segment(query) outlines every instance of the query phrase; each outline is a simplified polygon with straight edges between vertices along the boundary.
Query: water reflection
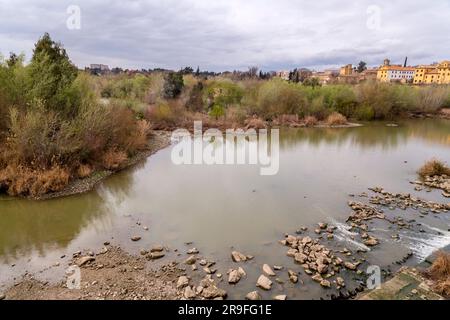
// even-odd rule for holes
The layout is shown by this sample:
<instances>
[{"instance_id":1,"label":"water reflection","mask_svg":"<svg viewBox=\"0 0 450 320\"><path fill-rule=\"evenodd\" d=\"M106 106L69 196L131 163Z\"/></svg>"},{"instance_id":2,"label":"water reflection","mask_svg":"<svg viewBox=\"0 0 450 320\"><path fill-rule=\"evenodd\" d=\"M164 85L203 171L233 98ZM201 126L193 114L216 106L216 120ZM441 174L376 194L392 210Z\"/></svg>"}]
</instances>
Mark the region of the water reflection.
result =
<instances>
[{"instance_id":1,"label":"water reflection","mask_svg":"<svg viewBox=\"0 0 450 320\"><path fill-rule=\"evenodd\" d=\"M441 144L445 146L450 146L450 125L448 120L436 119L429 119L425 120L413 120L403 121L396 127L388 126L388 122L369 123L361 127L333 129L335 128L312 128L290 129L282 129L281 134L282 138L281 145L285 148L293 148L300 143L306 143L311 146L331 145L340 146L349 144L362 149L366 149L375 147L379 147L383 150L395 148L409 140L415 138L428 141L429 143Z\"/></svg>"}]
</instances>

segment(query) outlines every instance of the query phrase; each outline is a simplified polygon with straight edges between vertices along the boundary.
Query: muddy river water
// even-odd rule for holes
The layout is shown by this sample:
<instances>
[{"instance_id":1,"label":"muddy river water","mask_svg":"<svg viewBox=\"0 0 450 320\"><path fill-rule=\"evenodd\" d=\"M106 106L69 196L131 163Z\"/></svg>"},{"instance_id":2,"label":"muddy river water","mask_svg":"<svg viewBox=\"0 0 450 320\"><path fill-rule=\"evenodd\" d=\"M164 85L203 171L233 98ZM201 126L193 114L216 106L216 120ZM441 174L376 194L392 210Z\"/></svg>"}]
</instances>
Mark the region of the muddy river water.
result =
<instances>
[{"instance_id":1,"label":"muddy river water","mask_svg":"<svg viewBox=\"0 0 450 320\"><path fill-rule=\"evenodd\" d=\"M84 249L98 250L106 240L133 253L156 244L162 244L183 254L180 258L172 251L163 259L184 259L186 250L196 246L202 255L217 262L216 268L224 275L231 265L230 253L233 248L256 257L245 265L248 277L232 288L224 281L223 286L232 298L243 298L248 291L253 291L263 263L300 269L286 255L287 248L279 244L285 233L293 233L303 225L312 229L321 221L337 226L333 246L354 249L362 248L362 244L352 240L345 221L351 212L347 204L349 200L366 201L357 196L371 187L380 186L391 192L406 192L425 199L443 203L450 202L438 190L416 191L410 181L417 179L416 171L425 161L434 157L448 162L450 158L450 120L407 120L394 127L380 122L352 128L322 128L284 129L280 130L280 165L278 175L261 177L258 166L250 165L231 166L223 165L174 165L171 160L171 147L161 150L141 164L110 177L88 193L54 200L40 201L0 198L0 289L13 283L26 271L37 273L37 278L52 281L62 280L67 263L73 252ZM415 255L405 263L412 265L417 264L435 250L450 244L450 212L437 215L430 214L419 217L418 212L408 209L397 213L401 218L420 220L422 232L415 230L399 230L400 240L393 240L387 226L381 224L373 227L373 231L381 243L365 255L370 263L395 271L396 265L391 264L411 252ZM268 296L283 292L293 299L320 298L324 291L307 277L302 277L303 285L290 285L285 271L279 275L288 283L275 286ZM142 240L134 243L129 239L133 236L141 236Z\"/></svg>"}]
</instances>

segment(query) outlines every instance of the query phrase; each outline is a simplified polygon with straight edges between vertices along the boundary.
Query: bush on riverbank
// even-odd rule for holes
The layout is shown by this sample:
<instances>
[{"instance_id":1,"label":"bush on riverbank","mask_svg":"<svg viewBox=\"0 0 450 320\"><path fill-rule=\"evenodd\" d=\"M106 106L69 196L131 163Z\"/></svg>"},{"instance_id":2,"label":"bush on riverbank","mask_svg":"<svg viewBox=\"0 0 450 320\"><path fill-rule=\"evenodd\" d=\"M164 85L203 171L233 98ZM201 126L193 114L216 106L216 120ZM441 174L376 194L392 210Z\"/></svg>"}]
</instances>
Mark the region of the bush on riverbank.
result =
<instances>
[{"instance_id":1,"label":"bush on riverbank","mask_svg":"<svg viewBox=\"0 0 450 320\"><path fill-rule=\"evenodd\" d=\"M447 298L450 297L450 254L440 250L437 254L436 258L432 265L427 271L427 273L429 276L435 283L434 287L437 292Z\"/></svg>"},{"instance_id":2,"label":"bush on riverbank","mask_svg":"<svg viewBox=\"0 0 450 320\"><path fill-rule=\"evenodd\" d=\"M29 195L38 196L48 192L54 192L63 189L71 178L87 174L95 168L117 169L132 155L146 146L149 126L146 120L136 120L136 113L130 109L113 102L106 104L99 103L93 78L77 70L60 44L54 42L46 33L36 44L31 62L25 66L21 58L13 64L8 60L0 64L0 112L2 119L0 126L0 189L11 195ZM146 90L147 84L142 79L138 79L140 93ZM125 84L119 88L128 88Z\"/></svg>"},{"instance_id":3,"label":"bush on riverbank","mask_svg":"<svg viewBox=\"0 0 450 320\"><path fill-rule=\"evenodd\" d=\"M441 175L445 174L450 176L450 168L444 163L436 159L434 159L427 161L418 171L418 173L421 178L430 177Z\"/></svg>"},{"instance_id":4,"label":"bush on riverbank","mask_svg":"<svg viewBox=\"0 0 450 320\"><path fill-rule=\"evenodd\" d=\"M339 113L335 112L332 113L332 114L327 117L326 123L330 126L336 126L343 125L347 124L347 120L346 117Z\"/></svg>"}]
</instances>

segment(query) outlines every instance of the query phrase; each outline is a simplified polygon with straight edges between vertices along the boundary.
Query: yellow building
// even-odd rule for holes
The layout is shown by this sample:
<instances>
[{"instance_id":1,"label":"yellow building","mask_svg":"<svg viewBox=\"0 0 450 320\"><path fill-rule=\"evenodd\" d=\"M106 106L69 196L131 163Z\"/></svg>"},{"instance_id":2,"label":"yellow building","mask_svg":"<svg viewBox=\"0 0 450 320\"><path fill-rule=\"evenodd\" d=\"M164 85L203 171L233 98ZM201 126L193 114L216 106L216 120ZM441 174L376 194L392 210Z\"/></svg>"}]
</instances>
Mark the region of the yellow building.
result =
<instances>
[{"instance_id":1,"label":"yellow building","mask_svg":"<svg viewBox=\"0 0 450 320\"><path fill-rule=\"evenodd\" d=\"M421 65L415 68L415 74L413 82L415 84L431 84L436 83L438 82L438 78L437 65Z\"/></svg>"},{"instance_id":2,"label":"yellow building","mask_svg":"<svg viewBox=\"0 0 450 320\"><path fill-rule=\"evenodd\" d=\"M415 75L413 83L416 84L450 84L450 61L444 61L440 63L432 65L424 65L416 67Z\"/></svg>"},{"instance_id":3,"label":"yellow building","mask_svg":"<svg viewBox=\"0 0 450 320\"><path fill-rule=\"evenodd\" d=\"M438 83L441 84L450 84L450 61L448 60L444 61L443 61L437 66L438 78Z\"/></svg>"},{"instance_id":4,"label":"yellow building","mask_svg":"<svg viewBox=\"0 0 450 320\"><path fill-rule=\"evenodd\" d=\"M353 74L353 68L352 64L349 64L345 66L340 68L340 76L349 76Z\"/></svg>"}]
</instances>

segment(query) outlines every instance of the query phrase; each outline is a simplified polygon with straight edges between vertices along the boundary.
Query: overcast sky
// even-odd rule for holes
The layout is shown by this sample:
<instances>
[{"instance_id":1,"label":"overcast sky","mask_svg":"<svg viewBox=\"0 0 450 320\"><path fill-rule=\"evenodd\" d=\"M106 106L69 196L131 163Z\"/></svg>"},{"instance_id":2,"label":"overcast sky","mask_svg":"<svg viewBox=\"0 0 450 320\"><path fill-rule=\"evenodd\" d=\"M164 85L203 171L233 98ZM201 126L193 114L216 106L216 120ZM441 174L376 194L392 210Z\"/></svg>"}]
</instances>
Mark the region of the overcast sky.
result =
<instances>
[{"instance_id":1,"label":"overcast sky","mask_svg":"<svg viewBox=\"0 0 450 320\"><path fill-rule=\"evenodd\" d=\"M126 68L153 68L158 67L176 69L189 65L215 71L241 69L256 65L266 70L290 69L294 67L306 67L317 69L339 66L348 63L356 64L362 59L370 65L379 65L386 56L394 63L402 63L406 55L412 65L450 59L450 0L391 0L387 1L345 0L152 0L145 1L129 0L0 0L0 52L5 56L11 51L25 53L28 59L31 55L34 43L45 32L49 32L52 38L62 42L74 63L81 68L95 62ZM76 16L66 11L71 4L80 7L80 29L68 29L67 20Z\"/></svg>"}]
</instances>

